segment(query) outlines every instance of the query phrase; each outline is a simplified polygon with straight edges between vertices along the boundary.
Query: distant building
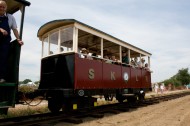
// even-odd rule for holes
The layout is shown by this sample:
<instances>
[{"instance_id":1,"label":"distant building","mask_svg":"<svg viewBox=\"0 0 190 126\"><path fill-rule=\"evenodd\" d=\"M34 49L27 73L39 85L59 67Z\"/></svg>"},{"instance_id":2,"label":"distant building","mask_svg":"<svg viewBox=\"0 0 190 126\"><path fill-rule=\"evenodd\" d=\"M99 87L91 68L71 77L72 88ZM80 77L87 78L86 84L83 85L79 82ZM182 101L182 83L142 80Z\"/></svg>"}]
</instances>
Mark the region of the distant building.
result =
<instances>
[{"instance_id":1,"label":"distant building","mask_svg":"<svg viewBox=\"0 0 190 126\"><path fill-rule=\"evenodd\" d=\"M32 86L30 87L34 86L38 86L33 82L29 82L26 84L21 84L18 86Z\"/></svg>"}]
</instances>

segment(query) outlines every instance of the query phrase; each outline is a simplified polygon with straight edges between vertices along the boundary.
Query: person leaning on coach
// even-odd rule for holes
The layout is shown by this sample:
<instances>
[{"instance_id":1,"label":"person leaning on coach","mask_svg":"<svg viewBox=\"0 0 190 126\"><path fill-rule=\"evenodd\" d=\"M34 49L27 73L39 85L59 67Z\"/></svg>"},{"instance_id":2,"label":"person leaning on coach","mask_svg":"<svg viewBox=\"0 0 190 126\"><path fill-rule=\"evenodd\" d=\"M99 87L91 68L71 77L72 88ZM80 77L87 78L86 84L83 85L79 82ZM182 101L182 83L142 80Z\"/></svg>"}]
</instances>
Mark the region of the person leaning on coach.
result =
<instances>
[{"instance_id":1,"label":"person leaning on coach","mask_svg":"<svg viewBox=\"0 0 190 126\"><path fill-rule=\"evenodd\" d=\"M7 5L5 1L1 0L0 1L0 83L3 83L7 80L5 80L7 65L8 55L10 47L11 37L11 28L19 44L23 45L23 41L18 38L20 38L19 35L17 28L17 25L14 17L10 14L6 13Z\"/></svg>"}]
</instances>

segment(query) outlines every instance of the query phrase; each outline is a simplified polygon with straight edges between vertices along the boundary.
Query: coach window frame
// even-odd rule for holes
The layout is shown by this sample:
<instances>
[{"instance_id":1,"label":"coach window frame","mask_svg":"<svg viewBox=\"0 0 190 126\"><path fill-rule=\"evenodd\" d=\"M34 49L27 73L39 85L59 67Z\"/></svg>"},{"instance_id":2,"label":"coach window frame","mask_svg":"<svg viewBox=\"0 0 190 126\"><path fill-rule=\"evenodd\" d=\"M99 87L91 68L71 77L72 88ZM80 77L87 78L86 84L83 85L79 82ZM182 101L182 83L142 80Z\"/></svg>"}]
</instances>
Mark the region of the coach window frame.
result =
<instances>
[{"instance_id":1,"label":"coach window frame","mask_svg":"<svg viewBox=\"0 0 190 126\"><path fill-rule=\"evenodd\" d=\"M60 34L61 30L62 30L66 28L70 28L69 27L73 28L72 37L72 50L68 51L65 51L65 53L69 52L73 52L75 51L74 46L76 43L74 35L75 31L74 25L72 23L71 25L67 25L60 27L54 29L49 31L42 36L42 58L49 57L47 56L55 55L61 53L60 51L61 43L61 32ZM50 35L56 32L57 32L58 32L58 44L57 42L58 51L54 54L50 54ZM46 41L43 41L47 38L48 40L48 54L46 55L44 55L44 50L45 52L44 46L44 42Z\"/></svg>"}]
</instances>

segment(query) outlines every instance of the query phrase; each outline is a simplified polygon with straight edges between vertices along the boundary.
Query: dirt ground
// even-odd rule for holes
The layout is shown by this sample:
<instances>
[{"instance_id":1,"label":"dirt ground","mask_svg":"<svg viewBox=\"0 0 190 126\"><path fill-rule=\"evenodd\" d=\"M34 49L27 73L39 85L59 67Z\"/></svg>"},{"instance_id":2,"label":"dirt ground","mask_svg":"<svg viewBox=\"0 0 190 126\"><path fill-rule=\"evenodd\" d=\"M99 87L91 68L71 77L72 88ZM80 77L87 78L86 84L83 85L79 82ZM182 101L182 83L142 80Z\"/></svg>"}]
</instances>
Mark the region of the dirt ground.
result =
<instances>
[{"instance_id":1,"label":"dirt ground","mask_svg":"<svg viewBox=\"0 0 190 126\"><path fill-rule=\"evenodd\" d=\"M104 118L99 119L91 118L90 117L83 119L84 123L80 124L63 123L57 124L55 125L58 126L85 126L134 126L190 126L190 96L186 96L184 97L164 102L158 104L152 105L146 107L142 107L137 109L131 110L128 112L123 112L119 114L105 114ZM148 94L151 95L155 95L153 94Z\"/></svg>"}]
</instances>

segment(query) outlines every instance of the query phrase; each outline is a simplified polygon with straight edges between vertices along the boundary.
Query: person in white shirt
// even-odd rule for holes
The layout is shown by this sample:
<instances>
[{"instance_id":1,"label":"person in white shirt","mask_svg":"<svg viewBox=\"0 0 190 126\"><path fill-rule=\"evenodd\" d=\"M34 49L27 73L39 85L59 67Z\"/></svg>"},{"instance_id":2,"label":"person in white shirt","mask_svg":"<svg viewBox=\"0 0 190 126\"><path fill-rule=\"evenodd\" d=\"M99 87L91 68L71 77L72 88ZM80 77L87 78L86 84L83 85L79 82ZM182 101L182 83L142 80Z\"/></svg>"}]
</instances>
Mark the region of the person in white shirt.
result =
<instances>
[{"instance_id":1,"label":"person in white shirt","mask_svg":"<svg viewBox=\"0 0 190 126\"><path fill-rule=\"evenodd\" d=\"M165 87L163 83L162 83L160 87L161 93L162 95L164 92Z\"/></svg>"},{"instance_id":2,"label":"person in white shirt","mask_svg":"<svg viewBox=\"0 0 190 126\"><path fill-rule=\"evenodd\" d=\"M89 54L88 50L86 48L82 48L81 50L81 54L78 56L81 58L91 59L92 61L92 58Z\"/></svg>"},{"instance_id":3,"label":"person in white shirt","mask_svg":"<svg viewBox=\"0 0 190 126\"><path fill-rule=\"evenodd\" d=\"M138 67L143 68L145 66L144 62L145 64L145 59L143 58L142 57L138 63L137 62L138 66Z\"/></svg>"},{"instance_id":4,"label":"person in white shirt","mask_svg":"<svg viewBox=\"0 0 190 126\"><path fill-rule=\"evenodd\" d=\"M155 87L155 91L158 95L159 86L156 82Z\"/></svg>"}]
</instances>

